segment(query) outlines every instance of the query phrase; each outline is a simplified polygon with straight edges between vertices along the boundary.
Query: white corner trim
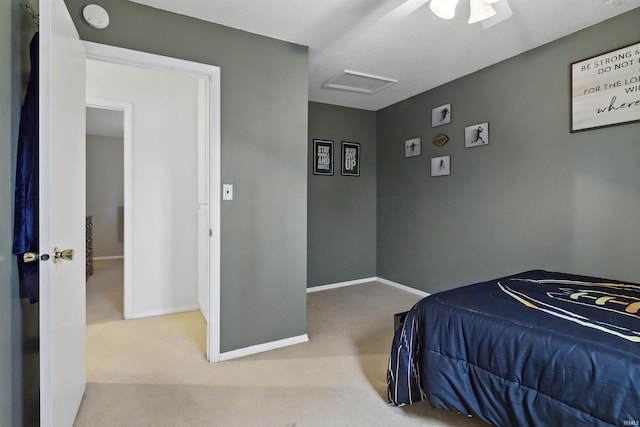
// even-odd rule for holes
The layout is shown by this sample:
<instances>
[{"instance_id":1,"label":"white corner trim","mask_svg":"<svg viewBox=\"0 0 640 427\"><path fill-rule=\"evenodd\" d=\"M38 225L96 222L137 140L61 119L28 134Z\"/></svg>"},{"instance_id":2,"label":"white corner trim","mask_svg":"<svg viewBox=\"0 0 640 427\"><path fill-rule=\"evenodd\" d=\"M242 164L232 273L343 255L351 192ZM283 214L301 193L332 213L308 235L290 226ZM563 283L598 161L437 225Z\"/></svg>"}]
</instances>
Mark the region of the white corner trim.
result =
<instances>
[{"instance_id":1,"label":"white corner trim","mask_svg":"<svg viewBox=\"0 0 640 427\"><path fill-rule=\"evenodd\" d=\"M207 304L201 299L199 299L199 309L204 318L207 323L209 322L209 316Z\"/></svg>"},{"instance_id":2,"label":"white corner trim","mask_svg":"<svg viewBox=\"0 0 640 427\"><path fill-rule=\"evenodd\" d=\"M425 297L431 294L405 285L404 285L379 277L372 277L355 280L335 283L307 288L307 293L317 292L349 286L373 282L377 282L420 296Z\"/></svg>"},{"instance_id":3,"label":"white corner trim","mask_svg":"<svg viewBox=\"0 0 640 427\"><path fill-rule=\"evenodd\" d=\"M292 345L303 343L309 341L308 334L298 336L251 346L227 352L220 353L220 361L224 361L247 356Z\"/></svg>"},{"instance_id":4,"label":"white corner trim","mask_svg":"<svg viewBox=\"0 0 640 427\"><path fill-rule=\"evenodd\" d=\"M372 282L374 282L378 279L375 277L366 278L354 280L318 286L315 286L307 288L307 293L319 292L322 291L343 287Z\"/></svg>"},{"instance_id":5,"label":"white corner trim","mask_svg":"<svg viewBox=\"0 0 640 427\"><path fill-rule=\"evenodd\" d=\"M425 297L431 295L431 294L411 287L394 282L380 277L376 277L375 280L379 282L399 289L419 296Z\"/></svg>"}]
</instances>

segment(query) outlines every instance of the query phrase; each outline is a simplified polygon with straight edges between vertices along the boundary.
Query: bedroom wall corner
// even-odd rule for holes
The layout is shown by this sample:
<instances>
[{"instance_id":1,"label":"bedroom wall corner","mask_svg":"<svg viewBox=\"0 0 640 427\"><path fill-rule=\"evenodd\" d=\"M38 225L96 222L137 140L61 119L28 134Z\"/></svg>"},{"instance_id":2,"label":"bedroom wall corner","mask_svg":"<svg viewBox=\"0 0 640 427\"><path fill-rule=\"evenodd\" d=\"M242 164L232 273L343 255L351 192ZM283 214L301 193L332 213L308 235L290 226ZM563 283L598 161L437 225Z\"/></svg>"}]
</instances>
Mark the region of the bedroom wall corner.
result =
<instances>
[{"instance_id":1,"label":"bedroom wall corner","mask_svg":"<svg viewBox=\"0 0 640 427\"><path fill-rule=\"evenodd\" d=\"M33 410L23 395L23 381L22 321L21 304L18 293L17 267L11 248L13 233L13 213L15 177L15 165L20 112L22 97L22 82L23 72L27 72L28 68L23 69L22 58L22 49L28 46L32 29L18 0L0 0L0 198L0 425L23 425L23 410ZM32 310L28 313L36 313L37 320L37 311Z\"/></svg>"},{"instance_id":2,"label":"bedroom wall corner","mask_svg":"<svg viewBox=\"0 0 640 427\"><path fill-rule=\"evenodd\" d=\"M307 165L308 171L308 225L307 288L372 277L376 276L376 142L375 112L313 102L309 102L308 157ZM313 139L330 140L334 142L334 176L313 175ZM360 177L341 176L341 141L360 143Z\"/></svg>"},{"instance_id":3,"label":"bedroom wall corner","mask_svg":"<svg viewBox=\"0 0 640 427\"><path fill-rule=\"evenodd\" d=\"M0 284L0 344L0 425L13 425L12 393L13 359L12 354L14 350L12 346L14 329L12 319L12 302L11 291L14 284L11 279L11 266L13 257L11 252L12 230L12 197L13 179L11 175L13 154L11 141L13 136L11 131L12 127L13 108L12 97L12 51L10 42L12 38L11 1L1 0L0 5L0 176L0 183L12 183L12 185L0 185Z\"/></svg>"}]
</instances>

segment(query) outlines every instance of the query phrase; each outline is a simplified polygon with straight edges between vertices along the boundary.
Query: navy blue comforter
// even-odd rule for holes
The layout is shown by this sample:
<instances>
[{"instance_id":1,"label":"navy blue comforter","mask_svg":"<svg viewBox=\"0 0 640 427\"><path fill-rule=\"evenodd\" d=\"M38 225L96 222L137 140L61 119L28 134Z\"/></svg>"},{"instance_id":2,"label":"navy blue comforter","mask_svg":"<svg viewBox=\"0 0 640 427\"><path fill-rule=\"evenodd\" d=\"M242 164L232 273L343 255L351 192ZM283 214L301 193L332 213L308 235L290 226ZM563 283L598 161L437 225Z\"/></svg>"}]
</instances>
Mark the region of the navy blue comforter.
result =
<instances>
[{"instance_id":1,"label":"navy blue comforter","mask_svg":"<svg viewBox=\"0 0 640 427\"><path fill-rule=\"evenodd\" d=\"M477 416L490 423L500 426L609 426L640 425L640 285L595 278L542 271L531 271L432 295L418 302L409 312L394 336L388 371L388 394L391 404L404 405L426 399L435 407Z\"/></svg>"}]
</instances>

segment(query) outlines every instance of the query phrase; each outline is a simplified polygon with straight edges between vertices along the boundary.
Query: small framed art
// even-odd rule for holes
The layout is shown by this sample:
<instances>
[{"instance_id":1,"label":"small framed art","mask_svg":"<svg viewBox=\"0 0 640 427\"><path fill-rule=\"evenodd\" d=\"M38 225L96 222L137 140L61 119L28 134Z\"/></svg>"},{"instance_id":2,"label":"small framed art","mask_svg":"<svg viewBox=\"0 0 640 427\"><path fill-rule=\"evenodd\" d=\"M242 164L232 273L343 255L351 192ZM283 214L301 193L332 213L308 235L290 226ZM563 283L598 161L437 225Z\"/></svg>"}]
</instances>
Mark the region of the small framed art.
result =
<instances>
[{"instance_id":1,"label":"small framed art","mask_svg":"<svg viewBox=\"0 0 640 427\"><path fill-rule=\"evenodd\" d=\"M419 156L421 153L421 138L412 138L414 139L405 140L405 157L410 157Z\"/></svg>"},{"instance_id":2,"label":"small framed art","mask_svg":"<svg viewBox=\"0 0 640 427\"><path fill-rule=\"evenodd\" d=\"M360 176L360 144L356 143L346 142L342 142L342 159L341 174L345 176Z\"/></svg>"},{"instance_id":3,"label":"small framed art","mask_svg":"<svg viewBox=\"0 0 640 427\"><path fill-rule=\"evenodd\" d=\"M431 176L445 176L450 175L450 156L443 156L439 157L431 158Z\"/></svg>"},{"instance_id":4,"label":"small framed art","mask_svg":"<svg viewBox=\"0 0 640 427\"><path fill-rule=\"evenodd\" d=\"M432 109L432 127L436 127L442 125L451 123L451 104L449 103Z\"/></svg>"},{"instance_id":5,"label":"small framed art","mask_svg":"<svg viewBox=\"0 0 640 427\"><path fill-rule=\"evenodd\" d=\"M314 139L313 142L313 175L334 175L333 162L333 141Z\"/></svg>"},{"instance_id":6,"label":"small framed art","mask_svg":"<svg viewBox=\"0 0 640 427\"><path fill-rule=\"evenodd\" d=\"M485 123L482 123L466 127L465 130L465 148L469 148L478 146L487 145L489 144L489 122Z\"/></svg>"}]
</instances>

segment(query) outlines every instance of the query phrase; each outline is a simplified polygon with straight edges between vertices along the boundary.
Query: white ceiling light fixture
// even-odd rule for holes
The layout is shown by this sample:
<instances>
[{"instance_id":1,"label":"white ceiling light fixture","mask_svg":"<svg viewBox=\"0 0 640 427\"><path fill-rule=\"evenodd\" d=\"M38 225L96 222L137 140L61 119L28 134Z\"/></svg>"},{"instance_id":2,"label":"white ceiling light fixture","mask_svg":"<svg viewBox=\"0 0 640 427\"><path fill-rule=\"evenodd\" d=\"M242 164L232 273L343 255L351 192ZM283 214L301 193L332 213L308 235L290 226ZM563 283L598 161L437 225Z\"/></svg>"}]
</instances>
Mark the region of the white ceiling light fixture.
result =
<instances>
[{"instance_id":1,"label":"white ceiling light fixture","mask_svg":"<svg viewBox=\"0 0 640 427\"><path fill-rule=\"evenodd\" d=\"M494 5L501 0L470 0L470 16L468 22L470 24L486 20L496 15L497 13L493 6ZM458 1L459 0L431 0L430 4L430 8L435 15L443 19L451 19L455 17L455 11Z\"/></svg>"},{"instance_id":2,"label":"white ceiling light fixture","mask_svg":"<svg viewBox=\"0 0 640 427\"><path fill-rule=\"evenodd\" d=\"M487 29L493 26L510 18L513 14L512 10L508 4L507 0L501 0L493 5L497 13L496 15L490 18L481 21L481 24L484 29Z\"/></svg>"},{"instance_id":3,"label":"white ceiling light fixture","mask_svg":"<svg viewBox=\"0 0 640 427\"><path fill-rule=\"evenodd\" d=\"M470 16L468 22L470 24L482 21L496 15L496 12L491 3L495 3L495 1L479 0L470 0Z\"/></svg>"},{"instance_id":4,"label":"white ceiling light fixture","mask_svg":"<svg viewBox=\"0 0 640 427\"><path fill-rule=\"evenodd\" d=\"M443 19L452 19L455 15L455 11L458 1L459 0L431 0L430 4L430 8L435 15Z\"/></svg>"}]
</instances>

